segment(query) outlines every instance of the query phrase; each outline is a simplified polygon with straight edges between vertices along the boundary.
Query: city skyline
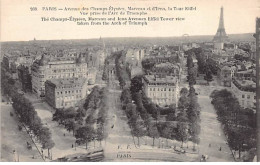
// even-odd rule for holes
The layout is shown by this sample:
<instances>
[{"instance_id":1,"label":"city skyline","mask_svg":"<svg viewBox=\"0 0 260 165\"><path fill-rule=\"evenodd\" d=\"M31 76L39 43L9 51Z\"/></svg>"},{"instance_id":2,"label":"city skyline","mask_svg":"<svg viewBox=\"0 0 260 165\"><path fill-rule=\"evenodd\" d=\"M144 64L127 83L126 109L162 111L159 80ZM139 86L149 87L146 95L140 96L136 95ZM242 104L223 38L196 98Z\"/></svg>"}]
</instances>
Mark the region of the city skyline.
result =
<instances>
[{"instance_id":1,"label":"city skyline","mask_svg":"<svg viewBox=\"0 0 260 165\"><path fill-rule=\"evenodd\" d=\"M115 2L109 2L105 0L101 2L85 1L65 1L61 2L56 1L52 4L47 0L40 2L42 3L31 1L22 1L14 3L3 0L2 3L1 22L1 41L27 41L35 38L38 40L49 40L72 39L90 39L102 37L102 38L121 37L169 37L182 36L182 34L189 34L190 36L205 35L215 35L218 26L221 6L224 8L224 17L226 32L228 34L254 33L255 19L257 16L259 8L259 0L242 1L232 0L225 1L223 0L212 0L210 7L206 0L194 1L182 1L178 0L174 1L161 0L155 5L148 1L138 1L138 5L136 1L119 1L124 2L119 5ZM89 4L96 7L105 6L127 7L130 6L135 7L156 6L160 7L175 6L197 6L197 11L189 13L176 11L176 16L185 17L186 20L181 22L151 22L146 26L84 26L80 26L73 23L49 22L42 22L40 19L41 16L49 16L60 17L64 15L80 16L79 13L54 13L39 11L34 13L30 11L30 7L35 6L39 9L44 6L70 7L79 6L88 6ZM175 13L170 16L168 11L161 16L170 17L174 17ZM18 12L20 16L16 16ZM30 30L30 34L26 32ZM235 16L239 19L234 19Z\"/></svg>"}]
</instances>

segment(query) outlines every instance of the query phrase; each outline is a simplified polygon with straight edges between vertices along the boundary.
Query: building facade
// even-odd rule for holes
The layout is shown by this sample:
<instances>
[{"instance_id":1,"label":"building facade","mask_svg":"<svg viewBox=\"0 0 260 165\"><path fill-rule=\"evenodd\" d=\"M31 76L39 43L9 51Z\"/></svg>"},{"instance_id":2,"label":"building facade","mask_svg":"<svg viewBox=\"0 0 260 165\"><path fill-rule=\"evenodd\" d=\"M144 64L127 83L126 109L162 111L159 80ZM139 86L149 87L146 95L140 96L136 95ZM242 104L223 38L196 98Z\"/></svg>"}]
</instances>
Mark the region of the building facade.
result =
<instances>
[{"instance_id":1,"label":"building facade","mask_svg":"<svg viewBox=\"0 0 260 165\"><path fill-rule=\"evenodd\" d=\"M161 106L165 106L173 104L176 104L179 96L178 81L178 80L176 77L172 76L166 76L165 78L161 78L157 77L154 75L146 75L143 82L146 95L155 103Z\"/></svg>"},{"instance_id":2,"label":"building facade","mask_svg":"<svg viewBox=\"0 0 260 165\"><path fill-rule=\"evenodd\" d=\"M231 89L234 94L238 99L240 106L244 108L256 109L256 84L254 82L247 80L245 80L241 81L234 78L232 81L231 85Z\"/></svg>"},{"instance_id":3,"label":"building facade","mask_svg":"<svg viewBox=\"0 0 260 165\"><path fill-rule=\"evenodd\" d=\"M45 91L46 97L45 95L46 102L50 105L55 108L64 108L73 107L77 106L79 101L85 97L87 92L87 82L85 78L65 78L61 79L55 79L47 80L45 83Z\"/></svg>"},{"instance_id":4,"label":"building facade","mask_svg":"<svg viewBox=\"0 0 260 165\"><path fill-rule=\"evenodd\" d=\"M220 66L222 67L218 69L218 76L220 81L220 85L222 86L231 87L232 78L233 78L236 68L235 66Z\"/></svg>"},{"instance_id":5,"label":"building facade","mask_svg":"<svg viewBox=\"0 0 260 165\"><path fill-rule=\"evenodd\" d=\"M75 59L71 60L71 59L64 60L60 60L56 59L51 61L44 55L43 54L41 60L36 60L31 67L32 81L32 91L36 93L38 97L44 97L45 95L45 81L52 79L65 78L88 78L87 65L85 62L84 58L80 57L75 60Z\"/></svg>"},{"instance_id":6,"label":"building facade","mask_svg":"<svg viewBox=\"0 0 260 165\"><path fill-rule=\"evenodd\" d=\"M144 49L140 49L136 48L133 49L131 48L127 50L126 55L126 61L130 62L131 63L135 62L136 60L138 64L141 64L141 62L144 57Z\"/></svg>"}]
</instances>

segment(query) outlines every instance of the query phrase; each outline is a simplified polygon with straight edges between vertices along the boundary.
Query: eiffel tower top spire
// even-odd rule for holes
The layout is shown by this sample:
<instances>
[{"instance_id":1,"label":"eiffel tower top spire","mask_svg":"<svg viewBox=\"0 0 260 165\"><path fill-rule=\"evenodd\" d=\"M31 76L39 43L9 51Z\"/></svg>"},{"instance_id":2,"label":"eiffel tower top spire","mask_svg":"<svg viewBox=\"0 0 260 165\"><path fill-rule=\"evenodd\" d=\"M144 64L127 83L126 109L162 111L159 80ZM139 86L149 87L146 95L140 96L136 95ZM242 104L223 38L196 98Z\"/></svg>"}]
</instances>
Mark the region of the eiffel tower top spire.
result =
<instances>
[{"instance_id":1,"label":"eiffel tower top spire","mask_svg":"<svg viewBox=\"0 0 260 165\"><path fill-rule=\"evenodd\" d=\"M227 35L225 31L224 22L223 10L223 6L222 5L220 15L219 26L217 30L217 32L213 39L213 42L224 42L229 40Z\"/></svg>"},{"instance_id":2,"label":"eiffel tower top spire","mask_svg":"<svg viewBox=\"0 0 260 165\"><path fill-rule=\"evenodd\" d=\"M224 24L223 11L223 5L221 8L220 18L219 22L219 26L218 29L226 29L224 28Z\"/></svg>"}]
</instances>

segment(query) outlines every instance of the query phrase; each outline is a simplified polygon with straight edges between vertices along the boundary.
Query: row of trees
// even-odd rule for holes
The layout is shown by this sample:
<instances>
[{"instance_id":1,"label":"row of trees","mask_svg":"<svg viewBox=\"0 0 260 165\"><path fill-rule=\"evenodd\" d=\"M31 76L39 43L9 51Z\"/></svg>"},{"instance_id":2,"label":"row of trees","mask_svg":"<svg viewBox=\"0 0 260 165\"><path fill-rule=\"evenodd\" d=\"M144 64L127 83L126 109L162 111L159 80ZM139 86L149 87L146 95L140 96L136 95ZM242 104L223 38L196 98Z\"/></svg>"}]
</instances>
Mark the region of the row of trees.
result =
<instances>
[{"instance_id":1,"label":"row of trees","mask_svg":"<svg viewBox=\"0 0 260 165\"><path fill-rule=\"evenodd\" d=\"M198 144L200 141L199 137L200 131L200 107L198 103L198 99L194 89L193 86L190 86L188 94L184 91L188 91L184 88L185 89L181 91L181 96L180 100L183 100L188 99L188 104L187 103L181 104L178 105L181 107L183 107L183 109L186 109L187 113L188 122L189 126L189 131L190 139L193 143L194 144ZM189 105L187 107L184 105Z\"/></svg>"},{"instance_id":2,"label":"row of trees","mask_svg":"<svg viewBox=\"0 0 260 165\"><path fill-rule=\"evenodd\" d=\"M50 154L49 150L54 147L55 144L51 138L51 133L49 129L43 125L41 120L38 116L36 111L31 102L22 95L17 92L18 90L15 86L15 82L8 73L5 69L5 68L1 67L1 82L2 94L7 97L11 98L12 102L13 102L12 107L13 105L14 110L19 118L20 122L24 123L29 129L29 131L33 133L37 139L41 142L43 150L44 149L48 149L48 156L50 156Z\"/></svg>"},{"instance_id":3,"label":"row of trees","mask_svg":"<svg viewBox=\"0 0 260 165\"><path fill-rule=\"evenodd\" d=\"M50 158L50 154L49 150L54 147L55 144L51 138L51 133L49 129L42 124L41 120L38 116L37 113L34 108L30 101L23 96L23 95L16 93L17 94L13 97L12 98L13 103L12 105L19 118L20 122L21 122L28 126L30 131L32 132L37 139L41 142L43 150L44 149L48 149L48 155Z\"/></svg>"},{"instance_id":4,"label":"row of trees","mask_svg":"<svg viewBox=\"0 0 260 165\"><path fill-rule=\"evenodd\" d=\"M115 52L109 56L107 56L104 62L104 66L103 71L102 80L107 81L109 78L109 64L115 63L115 58L123 52L121 51L117 52Z\"/></svg>"},{"instance_id":5,"label":"row of trees","mask_svg":"<svg viewBox=\"0 0 260 165\"><path fill-rule=\"evenodd\" d=\"M107 115L107 98L108 90L105 88L101 88L97 86L95 86L92 90L92 91L88 96L85 101L84 105L80 107L76 110L72 107L67 109L57 109L55 113L53 115L53 120L58 122L60 124L64 125L67 130L69 131L73 131L73 135L75 135L77 144L86 144L86 148L88 147L88 143L96 140L100 141L100 145L103 139L105 139L107 135L104 129L104 126Z\"/></svg>"},{"instance_id":6,"label":"row of trees","mask_svg":"<svg viewBox=\"0 0 260 165\"><path fill-rule=\"evenodd\" d=\"M128 118L128 122L132 130L132 134L138 137L146 135L153 138L153 145L155 138L162 137L169 139L174 139L183 142L190 140L195 143L199 143L198 135L200 131L199 122L199 108L196 97L194 88L189 92L185 87L181 91L181 96L179 102L179 106L177 110L174 105L172 105L166 108L163 108L155 104L146 96L144 90L143 92L142 76L138 76L132 79L130 88L126 88L122 91L121 98L122 109L126 112ZM166 121L159 120L162 115L166 116ZM134 124L137 123L137 126Z\"/></svg>"},{"instance_id":7,"label":"row of trees","mask_svg":"<svg viewBox=\"0 0 260 165\"><path fill-rule=\"evenodd\" d=\"M206 60L203 49L201 48L193 48L189 50L184 53L188 55L188 56L193 55L195 56L198 62L198 72L202 74L204 74L206 70L205 68L207 64L206 61Z\"/></svg>"},{"instance_id":8,"label":"row of trees","mask_svg":"<svg viewBox=\"0 0 260 165\"><path fill-rule=\"evenodd\" d=\"M102 80L107 81L109 77L109 60L107 57L104 62L103 74L102 75Z\"/></svg>"},{"instance_id":9,"label":"row of trees","mask_svg":"<svg viewBox=\"0 0 260 165\"><path fill-rule=\"evenodd\" d=\"M93 141L98 140L101 146L101 141L105 139L107 137L107 133L104 127L106 120L107 116L107 112L108 106L107 107L108 95L108 89L106 88L101 88L101 89L97 86L95 87L94 87L90 95L88 96L84 105L85 110L89 113L85 120L85 125L81 127L77 130L75 135L76 139L76 141L80 144L85 143L87 149L87 146L88 142Z\"/></svg>"},{"instance_id":10,"label":"row of trees","mask_svg":"<svg viewBox=\"0 0 260 165\"><path fill-rule=\"evenodd\" d=\"M216 90L212 92L210 96L212 99L212 103L215 109L218 116L218 119L222 124L224 128L224 131L227 137L228 141L228 143L231 149L239 152L239 159L241 155L241 151L248 151L251 149L255 148L256 144L256 114L250 109L245 109L241 108L237 99L233 94L225 89L222 90L218 91Z\"/></svg>"},{"instance_id":11,"label":"row of trees","mask_svg":"<svg viewBox=\"0 0 260 165\"><path fill-rule=\"evenodd\" d=\"M9 73L5 68L3 65L3 63L1 63L1 91L2 95L10 98L15 95L17 90L18 90L15 85L15 80L13 80L13 79Z\"/></svg>"},{"instance_id":12,"label":"row of trees","mask_svg":"<svg viewBox=\"0 0 260 165\"><path fill-rule=\"evenodd\" d=\"M188 70L187 81L188 81L190 86L192 86L196 84L197 71L197 67L195 65L193 61L193 54L189 54L187 58L187 66Z\"/></svg>"},{"instance_id":13,"label":"row of trees","mask_svg":"<svg viewBox=\"0 0 260 165\"><path fill-rule=\"evenodd\" d=\"M121 89L123 89L127 82L130 82L131 72L129 70L129 66L125 64L125 52L123 51L119 51L115 59L116 73L116 74L118 78Z\"/></svg>"},{"instance_id":14,"label":"row of trees","mask_svg":"<svg viewBox=\"0 0 260 165\"><path fill-rule=\"evenodd\" d=\"M206 72L206 76L204 78L208 80L209 76L207 72L209 72L209 69L207 69L207 65L205 64L205 60L203 54L203 52L201 48L195 48L197 49L192 49L185 53L189 54L188 55L187 60L188 74L187 79L189 83L189 91L187 88L183 88L180 92L180 97L179 101L178 110L181 111L181 117L177 118L182 120L183 122L188 124L188 130L187 134L189 134L189 135L188 139L194 143L192 144L198 144L200 140L199 141L200 125L200 108L198 102L197 96L195 90L193 86L194 85L196 84L197 71L201 72L202 73ZM193 56L196 56L198 63L198 67L195 66L193 60Z\"/></svg>"},{"instance_id":15,"label":"row of trees","mask_svg":"<svg viewBox=\"0 0 260 165\"><path fill-rule=\"evenodd\" d=\"M17 70L18 72L18 77L22 85L22 90L25 92L31 92L32 90L32 78L30 73L29 72L29 68L23 65L20 65Z\"/></svg>"},{"instance_id":16,"label":"row of trees","mask_svg":"<svg viewBox=\"0 0 260 165\"><path fill-rule=\"evenodd\" d=\"M187 60L188 74L188 79L189 83L194 83L193 76L190 74L194 74L195 71L193 70L197 70L200 74L205 74L204 79L208 82L213 80L212 73L212 68L214 67L210 65L212 64L208 62L208 59L206 59L206 56L202 48L194 48L185 52L188 56ZM194 66L193 59L192 61L192 56L195 57L196 57L197 61L198 68L193 68Z\"/></svg>"},{"instance_id":17,"label":"row of trees","mask_svg":"<svg viewBox=\"0 0 260 165\"><path fill-rule=\"evenodd\" d=\"M218 65L219 66L218 62L211 58L208 58L206 62L208 66L209 67L211 72L212 72L213 75L217 75L219 67L218 69Z\"/></svg>"},{"instance_id":18,"label":"row of trees","mask_svg":"<svg viewBox=\"0 0 260 165\"><path fill-rule=\"evenodd\" d=\"M144 95L142 88L141 76L137 76L131 80L131 86L130 88L126 88L122 91L121 96L121 101L122 109L125 110L126 114L128 118L128 123L131 129L132 135L137 137L138 139L138 145L140 145L139 142L139 138L146 135L151 136L153 139L153 145L154 143L154 139L160 136L159 135L159 134L156 124L154 123L152 118L156 116L157 112L156 113L157 107L153 104L149 104L152 102L150 102L143 97ZM149 107L149 113L145 107Z\"/></svg>"}]
</instances>

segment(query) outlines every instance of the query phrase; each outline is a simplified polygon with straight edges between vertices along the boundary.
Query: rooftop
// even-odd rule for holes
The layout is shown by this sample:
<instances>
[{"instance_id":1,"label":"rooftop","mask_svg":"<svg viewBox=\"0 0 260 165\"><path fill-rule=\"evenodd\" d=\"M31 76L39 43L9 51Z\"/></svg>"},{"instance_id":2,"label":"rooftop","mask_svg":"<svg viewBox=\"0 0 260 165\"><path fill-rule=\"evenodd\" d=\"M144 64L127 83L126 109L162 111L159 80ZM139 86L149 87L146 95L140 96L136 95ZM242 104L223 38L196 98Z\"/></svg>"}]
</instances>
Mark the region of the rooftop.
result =
<instances>
[{"instance_id":1,"label":"rooftop","mask_svg":"<svg viewBox=\"0 0 260 165\"><path fill-rule=\"evenodd\" d=\"M256 83L252 81L248 80L243 80L233 79L233 84L239 89L243 91L252 92L256 92Z\"/></svg>"},{"instance_id":2,"label":"rooftop","mask_svg":"<svg viewBox=\"0 0 260 165\"><path fill-rule=\"evenodd\" d=\"M244 74L249 73L253 73L254 72L253 69L247 69L249 70L239 71L236 73L243 73Z\"/></svg>"},{"instance_id":3,"label":"rooftop","mask_svg":"<svg viewBox=\"0 0 260 165\"><path fill-rule=\"evenodd\" d=\"M144 79L146 79L144 80L150 83L176 83L177 79L175 76L158 77L156 75L145 75Z\"/></svg>"}]
</instances>

